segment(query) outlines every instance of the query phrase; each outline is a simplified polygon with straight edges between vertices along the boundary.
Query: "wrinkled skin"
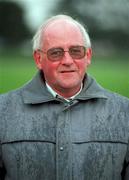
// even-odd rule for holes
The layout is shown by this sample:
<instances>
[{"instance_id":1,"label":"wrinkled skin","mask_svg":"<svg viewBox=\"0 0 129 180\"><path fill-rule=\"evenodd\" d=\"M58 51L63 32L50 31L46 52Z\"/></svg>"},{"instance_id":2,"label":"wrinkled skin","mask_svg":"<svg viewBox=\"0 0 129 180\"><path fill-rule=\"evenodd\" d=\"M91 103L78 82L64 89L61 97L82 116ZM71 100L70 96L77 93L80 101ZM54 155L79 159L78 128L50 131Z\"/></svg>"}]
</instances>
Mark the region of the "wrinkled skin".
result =
<instances>
[{"instance_id":1,"label":"wrinkled skin","mask_svg":"<svg viewBox=\"0 0 129 180\"><path fill-rule=\"evenodd\" d=\"M88 66L90 64L91 60L91 48L87 48L86 54L84 58L80 60L76 59L72 59L68 52L66 52L65 53L64 57L59 61L55 62L51 62L47 57L47 55L41 52L37 51L34 52L34 58L38 68L44 72L44 75L47 82L56 92L66 98L72 96L77 93L80 89L81 85L83 79ZM74 23L70 22L67 20L55 20L48 25L45 30L43 40L43 45L44 43L42 50L46 51L51 48L56 47L62 47L65 51L69 50L67 49L71 46L80 45L84 46L84 43L82 35L79 29Z\"/></svg>"}]
</instances>

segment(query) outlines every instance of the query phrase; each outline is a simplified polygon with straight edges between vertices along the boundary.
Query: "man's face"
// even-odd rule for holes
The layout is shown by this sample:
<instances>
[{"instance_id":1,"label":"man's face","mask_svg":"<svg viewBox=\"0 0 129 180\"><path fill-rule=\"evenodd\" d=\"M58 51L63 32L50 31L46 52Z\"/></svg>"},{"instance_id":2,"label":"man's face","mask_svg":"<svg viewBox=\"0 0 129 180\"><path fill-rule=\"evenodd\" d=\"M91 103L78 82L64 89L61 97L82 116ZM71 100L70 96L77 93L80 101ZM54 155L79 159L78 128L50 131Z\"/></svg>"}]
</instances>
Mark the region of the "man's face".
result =
<instances>
[{"instance_id":1,"label":"man's face","mask_svg":"<svg viewBox=\"0 0 129 180\"><path fill-rule=\"evenodd\" d=\"M46 53L36 51L34 54L34 57L37 65L39 69L43 71L45 78L46 82L56 91L61 95L65 97L69 97L75 94L80 89L81 83L84 77L87 67L90 63L91 55L91 49L87 49L85 57L84 57L80 59L74 59L70 56L68 52L65 52L63 57L60 60L56 61L51 61L48 57ZM72 23L67 21L61 20L57 20L48 25L44 33L43 46L42 50L46 52L50 49L53 48L62 48L65 50L63 51L68 51L70 46L84 46L83 38L81 33L78 27Z\"/></svg>"}]
</instances>

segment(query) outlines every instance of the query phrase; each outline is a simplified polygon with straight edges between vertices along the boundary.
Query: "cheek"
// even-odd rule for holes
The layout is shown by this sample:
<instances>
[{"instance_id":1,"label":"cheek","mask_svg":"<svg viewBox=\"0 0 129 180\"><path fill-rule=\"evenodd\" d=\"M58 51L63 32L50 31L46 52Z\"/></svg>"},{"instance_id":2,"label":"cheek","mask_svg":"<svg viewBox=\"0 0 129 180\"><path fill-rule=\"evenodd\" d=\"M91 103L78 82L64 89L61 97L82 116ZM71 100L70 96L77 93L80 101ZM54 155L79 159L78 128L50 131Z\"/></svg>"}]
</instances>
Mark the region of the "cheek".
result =
<instances>
[{"instance_id":1,"label":"cheek","mask_svg":"<svg viewBox=\"0 0 129 180\"><path fill-rule=\"evenodd\" d=\"M87 65L86 61L85 60L81 62L76 63L78 64L77 65L79 69L80 72L85 72Z\"/></svg>"},{"instance_id":2,"label":"cheek","mask_svg":"<svg viewBox=\"0 0 129 180\"><path fill-rule=\"evenodd\" d=\"M44 62L44 64L42 64L42 69L44 73L44 75L49 77L53 78L53 75L54 77L57 69L57 64L49 62Z\"/></svg>"}]
</instances>

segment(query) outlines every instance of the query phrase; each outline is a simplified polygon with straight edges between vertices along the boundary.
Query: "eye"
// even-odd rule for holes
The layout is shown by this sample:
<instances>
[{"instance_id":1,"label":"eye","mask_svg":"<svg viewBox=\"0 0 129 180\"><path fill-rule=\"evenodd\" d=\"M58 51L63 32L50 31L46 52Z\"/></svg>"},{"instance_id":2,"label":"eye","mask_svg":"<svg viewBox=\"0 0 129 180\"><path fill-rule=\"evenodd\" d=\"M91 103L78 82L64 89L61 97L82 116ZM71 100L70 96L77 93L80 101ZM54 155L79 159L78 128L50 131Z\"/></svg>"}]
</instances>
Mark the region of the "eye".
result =
<instances>
[{"instance_id":1,"label":"eye","mask_svg":"<svg viewBox=\"0 0 129 180\"><path fill-rule=\"evenodd\" d=\"M55 48L48 50L48 52L49 56L54 57L62 56L63 52L63 50L59 48Z\"/></svg>"},{"instance_id":2,"label":"eye","mask_svg":"<svg viewBox=\"0 0 129 180\"><path fill-rule=\"evenodd\" d=\"M80 47L71 47L70 49L70 53L73 54L81 54L81 52L82 52Z\"/></svg>"}]
</instances>

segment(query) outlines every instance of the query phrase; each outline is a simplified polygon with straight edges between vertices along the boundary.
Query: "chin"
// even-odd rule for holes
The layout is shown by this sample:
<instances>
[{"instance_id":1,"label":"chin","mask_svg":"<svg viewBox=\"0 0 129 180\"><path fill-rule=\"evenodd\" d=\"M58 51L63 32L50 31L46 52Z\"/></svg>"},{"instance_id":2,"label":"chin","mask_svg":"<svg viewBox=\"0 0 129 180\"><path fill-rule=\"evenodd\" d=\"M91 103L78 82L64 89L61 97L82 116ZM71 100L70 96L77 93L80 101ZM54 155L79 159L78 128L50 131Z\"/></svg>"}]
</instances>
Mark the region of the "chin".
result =
<instances>
[{"instance_id":1,"label":"chin","mask_svg":"<svg viewBox=\"0 0 129 180\"><path fill-rule=\"evenodd\" d=\"M61 87L65 89L73 89L79 87L80 87L80 83L75 83L69 82L71 83L61 83L60 86Z\"/></svg>"}]
</instances>

